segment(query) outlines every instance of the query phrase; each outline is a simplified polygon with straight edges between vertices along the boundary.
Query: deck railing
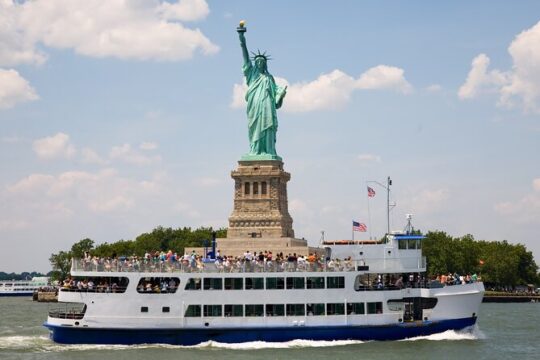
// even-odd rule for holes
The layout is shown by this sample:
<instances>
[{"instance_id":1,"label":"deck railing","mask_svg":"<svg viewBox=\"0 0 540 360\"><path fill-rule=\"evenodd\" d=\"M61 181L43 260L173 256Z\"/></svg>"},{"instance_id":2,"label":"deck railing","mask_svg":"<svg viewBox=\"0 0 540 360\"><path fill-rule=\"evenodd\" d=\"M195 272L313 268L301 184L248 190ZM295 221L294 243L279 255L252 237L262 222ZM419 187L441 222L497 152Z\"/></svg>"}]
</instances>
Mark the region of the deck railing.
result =
<instances>
[{"instance_id":1,"label":"deck railing","mask_svg":"<svg viewBox=\"0 0 540 360\"><path fill-rule=\"evenodd\" d=\"M235 261L228 264L216 262L200 262L194 263L185 260L175 261L164 261L127 259L103 259L99 258L87 259L72 259L71 271L102 272L125 272L148 273L244 273L285 272L327 272L350 271L389 272L420 272L425 270L426 264L426 257L409 257L396 259L372 259L355 261L351 260L308 262L270 261L266 262L256 261Z\"/></svg>"}]
</instances>

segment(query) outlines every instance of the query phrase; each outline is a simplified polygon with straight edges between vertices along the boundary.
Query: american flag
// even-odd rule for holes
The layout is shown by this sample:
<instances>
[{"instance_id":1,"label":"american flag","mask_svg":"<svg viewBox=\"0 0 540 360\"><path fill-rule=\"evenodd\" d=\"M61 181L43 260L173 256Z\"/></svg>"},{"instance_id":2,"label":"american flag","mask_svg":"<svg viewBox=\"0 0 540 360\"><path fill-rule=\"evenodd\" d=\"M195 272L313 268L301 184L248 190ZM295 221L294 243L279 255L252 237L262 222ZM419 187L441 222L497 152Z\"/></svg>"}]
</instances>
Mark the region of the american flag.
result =
<instances>
[{"instance_id":1,"label":"american flag","mask_svg":"<svg viewBox=\"0 0 540 360\"><path fill-rule=\"evenodd\" d=\"M365 232L367 231L367 227L366 224L353 221L353 231Z\"/></svg>"},{"instance_id":2,"label":"american flag","mask_svg":"<svg viewBox=\"0 0 540 360\"><path fill-rule=\"evenodd\" d=\"M367 188L368 196L369 197L374 197L376 193L374 189L368 186Z\"/></svg>"}]
</instances>

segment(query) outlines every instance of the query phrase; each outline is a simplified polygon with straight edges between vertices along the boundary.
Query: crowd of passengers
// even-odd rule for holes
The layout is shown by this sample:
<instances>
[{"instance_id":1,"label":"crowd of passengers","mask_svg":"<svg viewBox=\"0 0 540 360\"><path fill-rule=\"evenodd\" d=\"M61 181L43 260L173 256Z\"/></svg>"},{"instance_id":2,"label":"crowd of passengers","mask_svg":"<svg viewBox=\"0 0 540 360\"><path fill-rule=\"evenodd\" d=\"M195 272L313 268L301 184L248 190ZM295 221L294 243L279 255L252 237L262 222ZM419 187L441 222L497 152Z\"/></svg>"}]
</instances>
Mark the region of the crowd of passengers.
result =
<instances>
[{"instance_id":1,"label":"crowd of passengers","mask_svg":"<svg viewBox=\"0 0 540 360\"><path fill-rule=\"evenodd\" d=\"M82 279L68 278L61 282L61 287L63 291L99 292L108 293L125 292L127 285L127 279L119 278L86 278Z\"/></svg>"},{"instance_id":2,"label":"crowd of passengers","mask_svg":"<svg viewBox=\"0 0 540 360\"><path fill-rule=\"evenodd\" d=\"M180 256L170 250L166 251L146 252L143 257L133 256L110 257L104 258L92 256L87 252L82 260L82 268L86 271L146 271L150 272L161 271L173 271L178 270L188 272L201 272L205 269L223 272L255 272L306 271L354 271L354 264L350 257L343 259L332 259L322 257L315 253L310 253L309 256L299 255L295 253L285 255L281 252L275 255L270 251L253 252L247 251L241 256L222 255L218 249L215 259L204 258L195 252Z\"/></svg>"}]
</instances>

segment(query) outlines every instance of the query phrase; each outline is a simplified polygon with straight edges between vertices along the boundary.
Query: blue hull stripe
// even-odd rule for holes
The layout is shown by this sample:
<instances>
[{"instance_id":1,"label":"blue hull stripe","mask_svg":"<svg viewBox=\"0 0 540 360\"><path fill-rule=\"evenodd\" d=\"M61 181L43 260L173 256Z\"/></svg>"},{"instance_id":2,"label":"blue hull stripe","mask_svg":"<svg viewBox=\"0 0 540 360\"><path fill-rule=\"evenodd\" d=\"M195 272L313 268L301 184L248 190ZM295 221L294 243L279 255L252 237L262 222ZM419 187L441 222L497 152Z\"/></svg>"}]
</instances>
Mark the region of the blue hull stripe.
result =
<instances>
[{"instance_id":1,"label":"blue hull stripe","mask_svg":"<svg viewBox=\"0 0 540 360\"><path fill-rule=\"evenodd\" d=\"M417 326L410 324L401 324L381 326L346 326L304 327L257 328L243 329L214 329L210 328L202 329L106 329L86 328L67 326L58 326L45 323L44 325L51 330L51 339L57 343L72 344L126 344L124 345L151 343L159 343L177 345L194 345L211 340L222 343L238 343L255 341L276 342L284 342L297 339L317 340L396 340L439 333L449 330L459 330L474 325L477 317L423 323Z\"/></svg>"},{"instance_id":2,"label":"blue hull stripe","mask_svg":"<svg viewBox=\"0 0 540 360\"><path fill-rule=\"evenodd\" d=\"M9 293L5 292L7 293L0 293L0 297L12 297L21 296L32 297L33 295L33 293Z\"/></svg>"}]
</instances>

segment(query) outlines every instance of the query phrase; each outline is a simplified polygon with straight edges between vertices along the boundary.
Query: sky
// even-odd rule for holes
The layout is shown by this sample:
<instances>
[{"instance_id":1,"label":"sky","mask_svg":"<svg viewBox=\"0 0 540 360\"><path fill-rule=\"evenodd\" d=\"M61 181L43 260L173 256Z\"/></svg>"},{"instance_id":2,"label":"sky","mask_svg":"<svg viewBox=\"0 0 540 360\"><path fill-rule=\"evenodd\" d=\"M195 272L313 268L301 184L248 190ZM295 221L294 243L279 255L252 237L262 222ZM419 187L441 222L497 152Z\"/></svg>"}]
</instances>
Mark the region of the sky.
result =
<instances>
[{"instance_id":1,"label":"sky","mask_svg":"<svg viewBox=\"0 0 540 360\"><path fill-rule=\"evenodd\" d=\"M98 244L132 239L157 227L226 227L232 210L234 184L229 174L249 148L243 91L242 56L236 31L239 20L246 20L248 49L266 51L273 57L268 67L278 83L289 87L283 106L278 112L277 151L291 177L287 190L295 235L316 247L324 230L325 240L380 237L386 232L386 191L381 185L391 176L391 230L403 230L407 214L413 214L413 226L423 231L444 231L455 238L471 233L475 239L523 243L540 263L540 65L540 1L301 1L133 0L0 0L0 272L50 271L49 256L82 239L90 238ZM368 233L352 233L352 219L368 225ZM367 200L367 184L377 193Z\"/></svg>"}]
</instances>

